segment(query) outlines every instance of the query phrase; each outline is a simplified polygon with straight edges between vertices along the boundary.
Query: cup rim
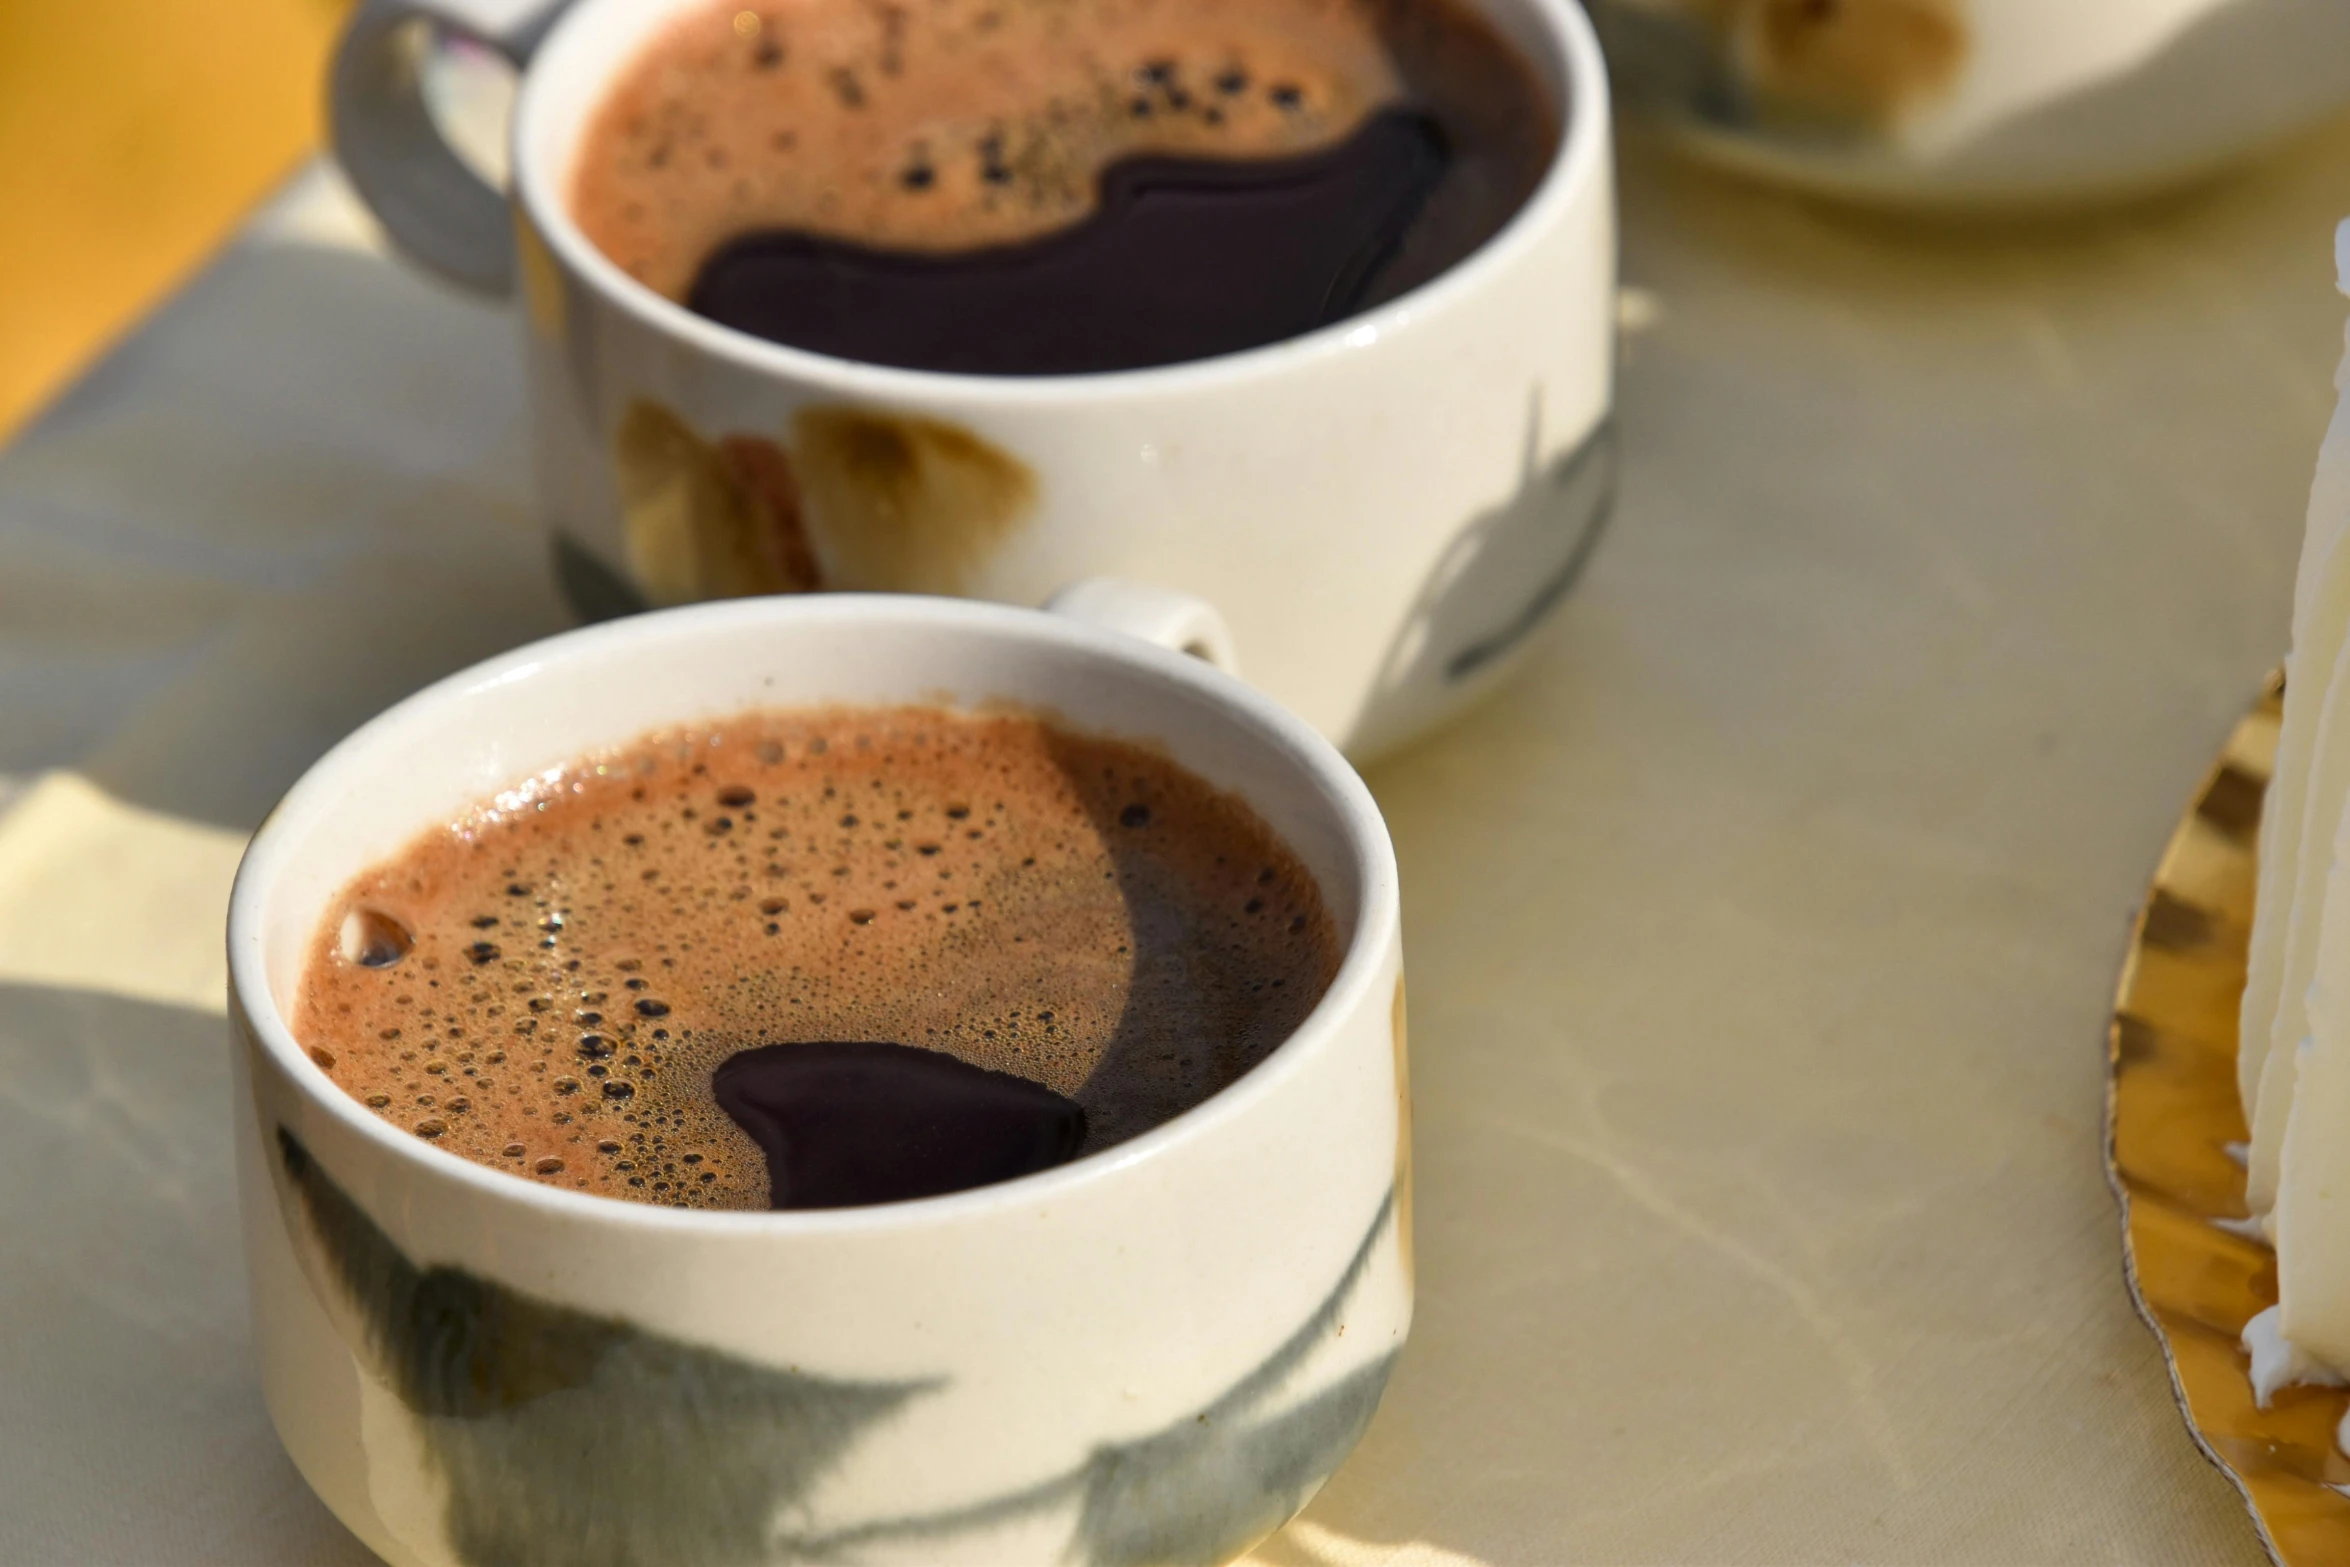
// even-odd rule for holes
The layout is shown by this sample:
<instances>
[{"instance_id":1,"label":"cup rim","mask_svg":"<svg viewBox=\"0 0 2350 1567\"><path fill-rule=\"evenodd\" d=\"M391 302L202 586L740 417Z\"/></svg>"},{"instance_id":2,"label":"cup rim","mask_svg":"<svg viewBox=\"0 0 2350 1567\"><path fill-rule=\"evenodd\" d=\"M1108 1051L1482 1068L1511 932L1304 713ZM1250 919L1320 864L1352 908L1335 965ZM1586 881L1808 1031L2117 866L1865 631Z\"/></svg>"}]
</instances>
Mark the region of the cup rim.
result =
<instances>
[{"instance_id":1,"label":"cup rim","mask_svg":"<svg viewBox=\"0 0 2350 1567\"><path fill-rule=\"evenodd\" d=\"M1544 32L1563 65L1565 108L1551 162L1534 192L1495 234L1437 276L1372 309L1292 337L1238 351L1144 368L1032 376L992 375L879 365L776 343L709 320L651 290L610 261L575 225L553 173L530 153L551 92L538 64L559 57L600 7L592 1L572 6L560 17L523 74L509 129L513 200L565 270L637 323L750 373L823 384L838 393L877 401L974 403L1025 406L1218 389L1251 379L1286 374L1365 348L1449 312L1535 249L1547 231L1590 200L1608 173L1610 97L1603 57L1589 18L1575 0L1515 0ZM675 0L658 14L664 18L692 0Z\"/></svg>"},{"instance_id":2,"label":"cup rim","mask_svg":"<svg viewBox=\"0 0 2350 1567\"><path fill-rule=\"evenodd\" d=\"M1031 609L915 595L830 594L725 600L656 611L559 633L481 661L404 698L353 731L311 764L262 821L240 861L229 903L227 938L231 1015L314 1108L381 1153L489 1199L537 1209L552 1217L732 1236L894 1231L954 1223L1041 1203L1181 1154L1183 1146L1251 1112L1363 1007L1383 1005L1375 992L1401 923L1394 851L1381 813L1362 778L1326 740L1279 704L1205 662L1117 632ZM672 641L768 621L775 616L837 625L897 621L899 630L947 627L1058 645L1081 657L1123 665L1132 677L1181 685L1210 700L1220 717L1318 785L1351 853L1360 890L1357 918L1336 974L1305 1018L1263 1060L1225 1088L1128 1141L1041 1172L937 1196L833 1210L676 1210L528 1182L408 1135L365 1108L312 1061L295 1036L270 987L264 935L268 898L294 848L290 835L354 773L365 769L449 706L474 695L531 678L552 663L595 648L655 650Z\"/></svg>"}]
</instances>

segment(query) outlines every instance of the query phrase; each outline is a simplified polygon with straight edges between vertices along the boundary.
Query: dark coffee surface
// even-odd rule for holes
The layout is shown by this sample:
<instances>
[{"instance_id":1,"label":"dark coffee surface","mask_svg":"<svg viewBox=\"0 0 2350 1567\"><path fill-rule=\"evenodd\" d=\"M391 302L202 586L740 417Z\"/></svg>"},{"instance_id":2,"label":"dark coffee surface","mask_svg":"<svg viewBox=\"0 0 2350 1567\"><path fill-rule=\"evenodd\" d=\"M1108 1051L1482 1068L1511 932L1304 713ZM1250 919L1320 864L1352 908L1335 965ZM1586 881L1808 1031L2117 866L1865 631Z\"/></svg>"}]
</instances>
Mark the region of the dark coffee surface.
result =
<instances>
[{"instance_id":1,"label":"dark coffee surface","mask_svg":"<svg viewBox=\"0 0 2350 1567\"><path fill-rule=\"evenodd\" d=\"M758 234L731 241L704 265L688 298L693 309L719 322L779 342L871 363L986 374L1075 373L1157 365L1231 352L1291 337L1359 312L1443 175L1449 156L1441 128L1424 114L1384 110L1332 150L1279 160L1133 159L1106 173L1099 207L1077 226L1019 245L959 254L879 250L803 233Z\"/></svg>"},{"instance_id":2,"label":"dark coffee surface","mask_svg":"<svg viewBox=\"0 0 2350 1567\"><path fill-rule=\"evenodd\" d=\"M983 373L1080 372L1179 362L1277 341L1366 309L1438 274L1490 239L1535 189L1556 145L1557 110L1516 53L1458 0L935 0L922 8L804 0L799 4L686 12L620 76L592 125L572 174L574 214L599 248L638 279L716 320L774 340L867 362Z\"/></svg>"},{"instance_id":3,"label":"dark coffee surface","mask_svg":"<svg viewBox=\"0 0 2350 1567\"><path fill-rule=\"evenodd\" d=\"M295 1009L295 1034L341 1086L393 1124L491 1167L570 1188L665 1205L826 1207L931 1194L1025 1174L1144 1132L1231 1083L1291 1034L1336 973L1337 936L1309 875L1247 807L1151 752L1014 715L971 716L911 708L764 713L655 735L527 781L356 879L333 904L313 942Z\"/></svg>"},{"instance_id":4,"label":"dark coffee surface","mask_svg":"<svg viewBox=\"0 0 2350 1567\"><path fill-rule=\"evenodd\" d=\"M808 1042L757 1047L735 1053L717 1068L712 1086L719 1105L761 1147L769 1174L770 1206L780 1209L825 1208L914 1199L982 1186L1051 1168L1076 1156L1087 1128L1082 1106L1042 1085L1009 1073L979 1068L944 1052L884 1042Z\"/></svg>"}]
</instances>

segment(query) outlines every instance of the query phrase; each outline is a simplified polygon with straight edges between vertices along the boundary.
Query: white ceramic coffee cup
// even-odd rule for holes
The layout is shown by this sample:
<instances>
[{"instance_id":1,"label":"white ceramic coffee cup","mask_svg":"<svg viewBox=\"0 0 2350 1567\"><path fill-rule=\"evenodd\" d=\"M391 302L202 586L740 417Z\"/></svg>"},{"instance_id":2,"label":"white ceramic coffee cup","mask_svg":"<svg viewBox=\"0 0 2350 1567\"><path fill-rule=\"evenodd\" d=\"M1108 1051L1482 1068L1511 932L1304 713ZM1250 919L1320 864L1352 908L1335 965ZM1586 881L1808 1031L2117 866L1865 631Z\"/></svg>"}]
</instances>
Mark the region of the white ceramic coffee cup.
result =
<instances>
[{"instance_id":1,"label":"white ceramic coffee cup","mask_svg":"<svg viewBox=\"0 0 2350 1567\"><path fill-rule=\"evenodd\" d=\"M613 78L661 22L695 0L579 0L549 26L541 0L367 0L338 52L332 104L335 149L354 182L407 253L464 285L523 296L537 472L572 598L590 613L798 585L957 594L1033 606L1086 579L1106 577L1205 601L1229 627L1243 673L1359 758L1398 744L1458 710L1505 671L1587 560L1612 497L1611 400L1615 247L1607 81L1589 25L1574 0L1460 0L1486 12L1562 108L1560 149L1535 195L1491 242L1434 281L1364 315L1267 347L1171 367L1090 375L991 378L875 367L784 347L715 325L635 282L598 252L571 220L566 195L584 124ZM419 25L491 44L525 71L511 130L511 206L447 148L422 103ZM794 487L816 574L776 565L770 541L776 482Z\"/></svg>"},{"instance_id":2,"label":"white ceramic coffee cup","mask_svg":"<svg viewBox=\"0 0 2350 1567\"><path fill-rule=\"evenodd\" d=\"M1345 1455L1371 1414L1411 1318L1409 1128L1396 871L1370 794L1328 743L1264 696L1198 660L1060 615L919 596L827 595L711 604L610 622L516 650L406 699L335 747L295 786L256 835L235 885L229 927L239 1184L264 1395L284 1445L311 1486L368 1546L395 1564L868 1561L1106 1564L1227 1559L1286 1521ZM309 939L350 878L504 785L652 727L766 705L1021 704L1083 730L1138 739L1251 804L1314 874L1345 950L1336 981L1294 1035L1228 1089L1139 1138L1048 1172L943 1197L842 1211L753 1213L661 1209L557 1189L483 1167L407 1134L359 1105L312 1061L287 1025Z\"/></svg>"}]
</instances>

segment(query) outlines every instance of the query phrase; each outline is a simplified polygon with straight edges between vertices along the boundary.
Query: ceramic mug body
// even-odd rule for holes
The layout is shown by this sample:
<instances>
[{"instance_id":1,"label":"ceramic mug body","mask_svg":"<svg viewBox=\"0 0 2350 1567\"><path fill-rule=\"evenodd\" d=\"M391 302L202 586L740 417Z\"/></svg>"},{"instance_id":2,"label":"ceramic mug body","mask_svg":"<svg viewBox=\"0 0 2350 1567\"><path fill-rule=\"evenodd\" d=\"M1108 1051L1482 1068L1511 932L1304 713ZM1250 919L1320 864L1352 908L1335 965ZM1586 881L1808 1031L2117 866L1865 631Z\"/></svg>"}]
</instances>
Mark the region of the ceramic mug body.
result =
<instances>
[{"instance_id":1,"label":"ceramic mug body","mask_svg":"<svg viewBox=\"0 0 2350 1567\"><path fill-rule=\"evenodd\" d=\"M613 77L681 0L579 0L538 44L502 4L370 0L345 38L335 100L337 151L398 241L445 272L523 295L537 471L572 598L594 613L732 594L830 589L914 591L1038 605L1081 578L1120 578L1207 601L1231 629L1242 672L1358 757L1398 744L1456 711L1503 672L1575 579L1609 507L1614 236L1606 78L1587 22L1572 0L1472 0L1517 47L1560 110L1560 148L1534 197L1492 241L1438 279L1364 315L1283 343L1160 370L1027 378L948 375L875 367L789 349L714 325L634 282L599 253L571 220L566 193L585 124ZM387 74L388 38L422 11L528 59L513 127L513 235L410 110L415 93Z\"/></svg>"},{"instance_id":2,"label":"ceramic mug body","mask_svg":"<svg viewBox=\"0 0 2350 1567\"><path fill-rule=\"evenodd\" d=\"M2028 205L2130 196L2202 175L2350 106L2350 9L2335 0L1841 0L1594 0L1593 10L1628 104L1668 125L1691 150L1739 170L1850 199L1914 206Z\"/></svg>"},{"instance_id":3,"label":"ceramic mug body","mask_svg":"<svg viewBox=\"0 0 2350 1567\"><path fill-rule=\"evenodd\" d=\"M1130 637L1031 611L921 598L844 595L707 605L593 627L516 651L408 699L339 745L296 786L257 835L238 878L229 924L240 1194L265 1397L283 1443L312 1487L368 1546L395 1564L1053 1561L1097 1564L1227 1560L1287 1520L1350 1449L1374 1409L1411 1317L1408 1134L1398 913L1392 853L1368 791L1310 729L1234 679ZM350 1099L310 1058L286 1025L310 934L348 878L513 780L656 726L764 706L911 702L1031 706L1075 727L1141 740L1252 804L1315 874L1345 945L1336 982L1292 1038L1227 1090L1139 1138L1046 1173L935 1199L821 1213L688 1212L561 1191L475 1165L389 1125Z\"/></svg>"}]
</instances>

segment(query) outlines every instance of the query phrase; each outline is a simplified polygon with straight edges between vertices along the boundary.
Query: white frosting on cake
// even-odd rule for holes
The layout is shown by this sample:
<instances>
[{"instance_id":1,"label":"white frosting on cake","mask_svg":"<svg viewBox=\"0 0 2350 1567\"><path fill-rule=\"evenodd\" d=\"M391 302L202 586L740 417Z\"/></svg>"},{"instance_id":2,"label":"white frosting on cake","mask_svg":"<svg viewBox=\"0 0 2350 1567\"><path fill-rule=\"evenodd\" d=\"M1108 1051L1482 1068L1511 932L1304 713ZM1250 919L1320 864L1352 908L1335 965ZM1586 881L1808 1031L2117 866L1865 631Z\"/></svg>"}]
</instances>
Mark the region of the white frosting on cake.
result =
<instances>
[{"instance_id":1,"label":"white frosting on cake","mask_svg":"<svg viewBox=\"0 0 2350 1567\"><path fill-rule=\"evenodd\" d=\"M2243 1330L2256 1396L2264 1406L2276 1388L2296 1381L2338 1385L2350 1363L2350 404L2350 337L2346 353L2335 387L2342 397L2318 458L2294 600L2293 641L2275 767L2262 814L2258 889L2242 1010L2238 1076L2251 1136L2245 1159L2251 1224L2270 1238L2278 1252L2279 1302ZM2336 232L2337 271L2343 292L2350 295L2350 221Z\"/></svg>"},{"instance_id":2,"label":"white frosting on cake","mask_svg":"<svg viewBox=\"0 0 2350 1567\"><path fill-rule=\"evenodd\" d=\"M2321 1362L2302 1351L2284 1337L2280 1325L2280 1307L2270 1306L2246 1323L2240 1341L2251 1360L2250 1374L2257 1406L2266 1409L2277 1391L2289 1385L2343 1386L2343 1379Z\"/></svg>"},{"instance_id":3,"label":"white frosting on cake","mask_svg":"<svg viewBox=\"0 0 2350 1567\"><path fill-rule=\"evenodd\" d=\"M2295 587L2291 650L2274 773L2264 802L2256 905L2240 1021L2239 1087L2253 1132L2247 1200L2257 1213L2274 1202L2284 1125L2297 1063L2291 1048L2307 1036L2306 992L2314 969L2328 865L2345 794L2350 792L2350 715L2328 722L2350 690L2344 658L2350 627L2350 399L2343 398L2325 438L2306 516L2304 543ZM2343 291L2350 294L2350 222L2336 236L2337 262ZM2346 340L2344 371L2336 373L2337 392L2350 392L2350 340Z\"/></svg>"}]
</instances>

